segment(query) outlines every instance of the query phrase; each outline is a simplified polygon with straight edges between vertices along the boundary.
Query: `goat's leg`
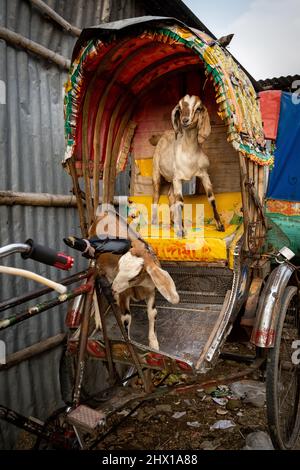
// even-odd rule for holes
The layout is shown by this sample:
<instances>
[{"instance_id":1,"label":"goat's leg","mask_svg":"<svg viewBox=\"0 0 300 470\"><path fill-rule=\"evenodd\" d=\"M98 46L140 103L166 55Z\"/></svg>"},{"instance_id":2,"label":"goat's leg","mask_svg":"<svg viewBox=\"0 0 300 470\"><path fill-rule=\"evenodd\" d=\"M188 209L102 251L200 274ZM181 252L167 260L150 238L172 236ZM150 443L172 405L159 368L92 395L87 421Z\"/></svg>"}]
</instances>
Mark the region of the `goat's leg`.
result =
<instances>
[{"instance_id":1,"label":"goat's leg","mask_svg":"<svg viewBox=\"0 0 300 470\"><path fill-rule=\"evenodd\" d=\"M184 236L183 224L182 217L184 202L183 203L182 186L182 180L178 179L174 179L173 182L174 197L175 201L174 208L174 230L175 230L178 237L181 238Z\"/></svg>"},{"instance_id":2,"label":"goat's leg","mask_svg":"<svg viewBox=\"0 0 300 470\"><path fill-rule=\"evenodd\" d=\"M159 173L154 173L153 176L153 194L152 215L152 223L153 225L157 225L159 223L158 218L158 205L160 196L161 176Z\"/></svg>"},{"instance_id":3,"label":"goat's leg","mask_svg":"<svg viewBox=\"0 0 300 470\"><path fill-rule=\"evenodd\" d=\"M213 209L214 216L216 223L218 232L219 231L224 232L225 230L224 226L221 221L219 214L217 210L215 198L211 181L207 171L203 170L202 170L200 174L198 175L201 179L208 199Z\"/></svg>"},{"instance_id":4,"label":"goat's leg","mask_svg":"<svg viewBox=\"0 0 300 470\"><path fill-rule=\"evenodd\" d=\"M121 320L123 324L128 337L130 340L130 328L132 317L131 318L130 305L130 296L126 294L119 294L117 302L121 312Z\"/></svg>"},{"instance_id":5,"label":"goat's leg","mask_svg":"<svg viewBox=\"0 0 300 470\"><path fill-rule=\"evenodd\" d=\"M156 324L157 310L155 307L155 292L153 292L149 297L147 301L147 311L149 324L148 337L149 343L149 347L153 349L159 350L159 345L156 333Z\"/></svg>"},{"instance_id":6,"label":"goat's leg","mask_svg":"<svg viewBox=\"0 0 300 470\"><path fill-rule=\"evenodd\" d=\"M175 201L175 197L173 183L171 183L169 188L168 195L170 211L170 218L171 224L175 225L174 224L174 215Z\"/></svg>"}]
</instances>

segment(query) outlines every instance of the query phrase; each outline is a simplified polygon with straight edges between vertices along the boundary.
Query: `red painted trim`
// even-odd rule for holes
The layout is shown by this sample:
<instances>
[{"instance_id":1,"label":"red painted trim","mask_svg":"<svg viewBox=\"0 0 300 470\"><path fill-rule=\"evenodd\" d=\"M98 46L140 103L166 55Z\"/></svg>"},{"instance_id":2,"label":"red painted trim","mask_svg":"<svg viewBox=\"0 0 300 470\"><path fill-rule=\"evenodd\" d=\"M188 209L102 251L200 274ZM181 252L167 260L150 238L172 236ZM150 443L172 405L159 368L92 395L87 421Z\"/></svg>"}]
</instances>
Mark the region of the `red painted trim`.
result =
<instances>
[{"instance_id":1,"label":"red painted trim","mask_svg":"<svg viewBox=\"0 0 300 470\"><path fill-rule=\"evenodd\" d=\"M274 346L275 338L275 330L265 329L261 330L257 330L253 332L253 336L251 340L252 342L258 346L262 347L269 348Z\"/></svg>"}]
</instances>

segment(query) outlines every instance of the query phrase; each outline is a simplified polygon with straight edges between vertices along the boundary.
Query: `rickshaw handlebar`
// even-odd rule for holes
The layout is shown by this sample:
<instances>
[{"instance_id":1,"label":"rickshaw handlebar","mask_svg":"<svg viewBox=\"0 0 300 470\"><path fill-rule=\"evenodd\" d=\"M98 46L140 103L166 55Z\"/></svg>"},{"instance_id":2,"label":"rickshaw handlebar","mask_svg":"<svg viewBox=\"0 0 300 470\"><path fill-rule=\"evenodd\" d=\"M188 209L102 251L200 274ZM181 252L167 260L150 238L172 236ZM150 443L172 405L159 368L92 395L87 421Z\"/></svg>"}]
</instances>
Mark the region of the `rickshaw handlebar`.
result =
<instances>
[{"instance_id":1,"label":"rickshaw handlebar","mask_svg":"<svg viewBox=\"0 0 300 470\"><path fill-rule=\"evenodd\" d=\"M16 243L15 244L11 244L1 247L0 248L0 258L3 258L11 255L17 253L28 253L30 250L30 246L26 244Z\"/></svg>"},{"instance_id":2,"label":"rickshaw handlebar","mask_svg":"<svg viewBox=\"0 0 300 470\"><path fill-rule=\"evenodd\" d=\"M73 266L74 262L74 258L62 252L58 252L50 248L39 245L35 243L32 239L28 239L24 244L19 243L7 245L1 248L0 249L0 259L19 252L24 260L29 258L47 265L56 267L56 268L64 270L70 270Z\"/></svg>"},{"instance_id":3,"label":"rickshaw handlebar","mask_svg":"<svg viewBox=\"0 0 300 470\"><path fill-rule=\"evenodd\" d=\"M30 258L48 265L56 267L64 270L68 270L74 265L74 258L63 253L34 243L30 238L25 244L18 243L14 244L10 244L0 248L0 258L3 258L13 254L20 253L23 259L27 259ZM23 277L40 283L56 291L60 294L66 294L67 288L63 285L41 276L33 272L17 268L5 266L0 266L0 273Z\"/></svg>"}]
</instances>

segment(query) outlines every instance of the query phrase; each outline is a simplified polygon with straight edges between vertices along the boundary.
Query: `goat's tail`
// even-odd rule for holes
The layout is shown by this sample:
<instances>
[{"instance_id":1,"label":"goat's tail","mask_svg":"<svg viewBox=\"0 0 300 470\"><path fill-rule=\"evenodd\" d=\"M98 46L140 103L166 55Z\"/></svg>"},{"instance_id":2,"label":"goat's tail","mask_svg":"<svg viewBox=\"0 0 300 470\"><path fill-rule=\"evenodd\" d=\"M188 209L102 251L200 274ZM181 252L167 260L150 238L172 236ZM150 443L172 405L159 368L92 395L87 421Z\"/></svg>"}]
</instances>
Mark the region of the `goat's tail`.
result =
<instances>
[{"instance_id":1,"label":"goat's tail","mask_svg":"<svg viewBox=\"0 0 300 470\"><path fill-rule=\"evenodd\" d=\"M180 300L175 284L172 278L168 272L153 264L153 265L149 266L145 266L147 272L151 278L155 286L164 298L169 302L173 304L178 304Z\"/></svg>"}]
</instances>

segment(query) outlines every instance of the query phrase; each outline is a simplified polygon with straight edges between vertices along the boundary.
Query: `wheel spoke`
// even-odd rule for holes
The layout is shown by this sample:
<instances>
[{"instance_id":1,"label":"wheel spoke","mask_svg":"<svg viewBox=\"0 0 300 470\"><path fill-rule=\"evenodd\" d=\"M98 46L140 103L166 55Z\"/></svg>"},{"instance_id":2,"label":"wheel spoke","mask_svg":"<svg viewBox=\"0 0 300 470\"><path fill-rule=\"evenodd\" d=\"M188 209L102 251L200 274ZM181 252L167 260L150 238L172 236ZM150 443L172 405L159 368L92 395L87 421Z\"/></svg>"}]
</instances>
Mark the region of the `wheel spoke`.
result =
<instances>
[{"instance_id":1,"label":"wheel spoke","mask_svg":"<svg viewBox=\"0 0 300 470\"><path fill-rule=\"evenodd\" d=\"M278 448L285 449L290 449L294 447L300 427L300 367L292 363L293 350L292 345L295 340L299 339L300 335L299 306L299 301L297 288L293 286L288 286L282 299L280 315L276 332L275 346L270 355L270 365L267 373L267 408L270 427L270 431L274 445Z\"/></svg>"},{"instance_id":2,"label":"wheel spoke","mask_svg":"<svg viewBox=\"0 0 300 470\"><path fill-rule=\"evenodd\" d=\"M295 377L293 377L292 383L291 381L286 392L283 398L279 404L280 410L287 397L295 381Z\"/></svg>"}]
</instances>

